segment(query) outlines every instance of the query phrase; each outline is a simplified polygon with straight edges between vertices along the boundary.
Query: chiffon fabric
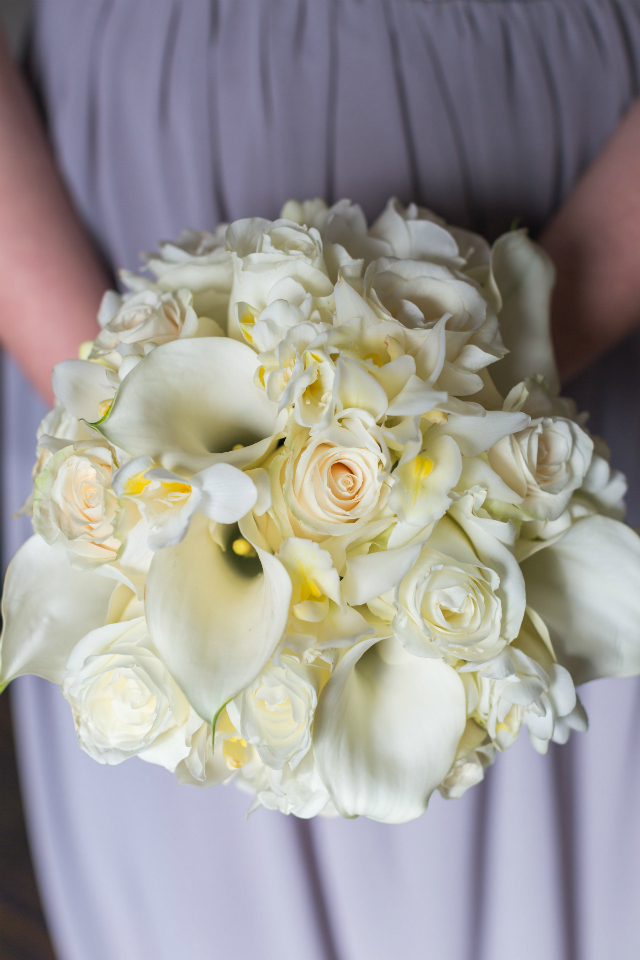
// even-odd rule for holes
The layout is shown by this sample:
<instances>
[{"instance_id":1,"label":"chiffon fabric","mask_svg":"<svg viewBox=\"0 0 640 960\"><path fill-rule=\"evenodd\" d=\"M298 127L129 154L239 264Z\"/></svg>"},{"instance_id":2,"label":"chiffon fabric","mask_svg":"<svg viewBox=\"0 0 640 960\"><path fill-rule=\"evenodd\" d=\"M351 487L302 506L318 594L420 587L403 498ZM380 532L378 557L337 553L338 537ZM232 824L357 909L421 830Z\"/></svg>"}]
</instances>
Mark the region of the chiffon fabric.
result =
<instances>
[{"instance_id":1,"label":"chiffon fabric","mask_svg":"<svg viewBox=\"0 0 640 960\"><path fill-rule=\"evenodd\" d=\"M639 89L640 3L635 0L553 0L430 3L410 0L50 0L37 7L30 54L58 162L77 209L110 265L137 268L138 253L189 226L212 229L221 221L256 215L274 218L287 197L352 198L374 217L390 194L427 205L452 221L494 237L518 217L536 233L613 131ZM135 759L114 768L95 764L77 747L69 708L56 687L30 677L15 683L14 702L21 771L32 845L45 910L60 960L371 960L397 957L406 960L630 960L640 953L640 685L636 680L596 682L582 690L592 729L540 758L523 736L489 771L485 782L457 801L432 800L424 818L399 827L359 819L302 821L260 809L245 823L248 798L231 786L208 791L179 786L168 772ZM593 414L591 427L606 437L631 482L630 521L640 524L640 339L634 337L583 376L571 390ZM28 522L7 519L28 493L36 424L44 411L12 365L5 361L4 394L5 549L9 554L28 533Z\"/></svg>"}]
</instances>

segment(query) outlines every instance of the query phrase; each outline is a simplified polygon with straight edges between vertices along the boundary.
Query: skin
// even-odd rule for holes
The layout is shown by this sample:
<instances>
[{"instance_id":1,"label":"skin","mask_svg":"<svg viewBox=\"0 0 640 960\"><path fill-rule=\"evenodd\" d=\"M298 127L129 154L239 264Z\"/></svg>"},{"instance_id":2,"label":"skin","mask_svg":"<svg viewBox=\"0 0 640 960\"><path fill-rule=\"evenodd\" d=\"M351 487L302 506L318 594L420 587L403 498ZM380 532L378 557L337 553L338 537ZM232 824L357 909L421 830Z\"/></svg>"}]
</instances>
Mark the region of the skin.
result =
<instances>
[{"instance_id":1,"label":"skin","mask_svg":"<svg viewBox=\"0 0 640 960\"><path fill-rule=\"evenodd\" d=\"M0 340L4 348L16 358L32 383L44 398L52 402L51 366L64 359L76 356L79 344L97 336L96 314L102 294L111 284L109 277L76 215L57 171L52 153L28 90L0 35L0 227Z\"/></svg>"},{"instance_id":2,"label":"skin","mask_svg":"<svg viewBox=\"0 0 640 960\"><path fill-rule=\"evenodd\" d=\"M96 314L102 294L112 282L75 213L55 165L55 161L28 90L0 36L0 312L0 343L17 359L30 380L44 398L52 402L51 369L60 360L75 356L79 345L97 334ZM640 99L631 107L616 132L544 232L541 242L557 266L557 281L552 308L552 325L561 375L565 380L583 369L629 334L640 322L640 162Z\"/></svg>"}]
</instances>

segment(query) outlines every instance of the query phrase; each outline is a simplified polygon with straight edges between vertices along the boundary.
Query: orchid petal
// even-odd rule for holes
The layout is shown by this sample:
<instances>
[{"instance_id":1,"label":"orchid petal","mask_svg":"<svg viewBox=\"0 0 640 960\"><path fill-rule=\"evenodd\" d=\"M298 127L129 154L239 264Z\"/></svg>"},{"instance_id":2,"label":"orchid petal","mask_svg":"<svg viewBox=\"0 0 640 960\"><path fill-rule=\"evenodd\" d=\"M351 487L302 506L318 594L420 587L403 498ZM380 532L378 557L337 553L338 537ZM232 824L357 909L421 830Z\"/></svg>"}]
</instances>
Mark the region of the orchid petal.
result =
<instances>
[{"instance_id":1,"label":"orchid petal","mask_svg":"<svg viewBox=\"0 0 640 960\"><path fill-rule=\"evenodd\" d=\"M201 491L202 497L197 509L210 519L223 524L235 523L253 508L258 496L258 491L252 479L240 470L227 463L217 463L193 476L191 483Z\"/></svg>"},{"instance_id":2,"label":"orchid petal","mask_svg":"<svg viewBox=\"0 0 640 960\"><path fill-rule=\"evenodd\" d=\"M419 543L396 549L376 552L352 558L347 561L347 571L341 585L343 598L353 606L359 606L371 600L395 586L405 575L416 561L423 544Z\"/></svg>"},{"instance_id":3,"label":"orchid petal","mask_svg":"<svg viewBox=\"0 0 640 960\"><path fill-rule=\"evenodd\" d=\"M411 416L424 413L445 403L448 398L448 394L433 389L413 373L409 378L402 389L388 406L387 416Z\"/></svg>"},{"instance_id":4,"label":"orchid petal","mask_svg":"<svg viewBox=\"0 0 640 960\"><path fill-rule=\"evenodd\" d=\"M453 437L457 442L463 456L476 456L484 452L504 437L525 428L530 422L529 416L521 412L487 411L478 407L478 415L466 415L450 414L446 424L432 427L430 433L434 436L441 434Z\"/></svg>"}]
</instances>

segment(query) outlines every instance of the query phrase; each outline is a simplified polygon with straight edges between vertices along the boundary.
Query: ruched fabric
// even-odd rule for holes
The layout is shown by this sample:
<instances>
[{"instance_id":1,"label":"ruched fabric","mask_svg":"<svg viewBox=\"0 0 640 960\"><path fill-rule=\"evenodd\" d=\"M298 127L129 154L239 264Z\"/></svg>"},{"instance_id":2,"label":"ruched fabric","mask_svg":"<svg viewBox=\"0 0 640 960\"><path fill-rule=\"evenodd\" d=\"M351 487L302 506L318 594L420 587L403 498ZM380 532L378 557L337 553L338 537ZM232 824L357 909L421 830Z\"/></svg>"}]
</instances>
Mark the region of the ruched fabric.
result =
<instances>
[{"instance_id":1,"label":"ruched fabric","mask_svg":"<svg viewBox=\"0 0 640 960\"><path fill-rule=\"evenodd\" d=\"M551 0L431 3L412 0L47 0L37 7L31 59L60 167L79 213L110 264L136 269L138 254L186 226L213 229L219 221L254 215L275 217L287 197L350 197L375 217L390 194L427 205L452 221L495 237L517 217L535 232L544 224L600 149L639 90L640 4L637 0ZM248 798L231 787L203 791L179 786L168 772L136 760L112 768L95 764L76 746L69 708L57 688L31 677L16 682L14 700L21 769L32 844L45 909L60 960L370 960L401 957L405 960L635 960L640 950L640 746L640 683L604 680L582 689L592 730L539 758L525 734L461 801L433 799L423 819L398 827L361 820L303 821L262 810L243 820ZM640 524L640 338L634 337L587 373L571 390L593 413L591 427L610 441L615 462L631 478L630 521ZM4 400L5 518L28 494L36 424L43 411L13 366L5 361ZM5 550L11 551L28 532L28 522L6 520Z\"/></svg>"}]
</instances>

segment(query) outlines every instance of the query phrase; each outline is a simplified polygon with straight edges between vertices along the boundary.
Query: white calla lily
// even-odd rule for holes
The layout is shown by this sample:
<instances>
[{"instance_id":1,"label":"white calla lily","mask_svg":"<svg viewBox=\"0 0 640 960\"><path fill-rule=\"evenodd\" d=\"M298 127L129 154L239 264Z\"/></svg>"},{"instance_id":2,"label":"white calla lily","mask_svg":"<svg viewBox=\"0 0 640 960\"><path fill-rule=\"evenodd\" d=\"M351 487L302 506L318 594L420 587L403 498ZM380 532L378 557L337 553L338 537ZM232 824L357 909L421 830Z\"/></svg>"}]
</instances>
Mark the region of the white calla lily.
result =
<instances>
[{"instance_id":1,"label":"white calla lily","mask_svg":"<svg viewBox=\"0 0 640 960\"><path fill-rule=\"evenodd\" d=\"M446 776L453 762L466 722L466 702L463 684L457 673L441 660L416 658L407 653L394 638L380 641L364 640L346 652L319 698L314 729L314 753L320 775L339 813L347 817L362 815L388 823L402 823L420 816L426 809L431 793Z\"/></svg>"},{"instance_id":2,"label":"white calla lily","mask_svg":"<svg viewBox=\"0 0 640 960\"><path fill-rule=\"evenodd\" d=\"M187 534L180 543L155 553L147 578L146 607L149 632L165 663L200 716L211 722L224 704L255 679L273 652L286 626L291 594L291 581L281 562L259 546L253 546L232 526L214 526L203 516L196 513Z\"/></svg>"},{"instance_id":3,"label":"white calla lily","mask_svg":"<svg viewBox=\"0 0 640 960\"><path fill-rule=\"evenodd\" d=\"M253 382L257 361L255 353L245 344L223 338L203 338L195 340L177 340L158 347L139 363L123 381L109 416L101 428L103 435L133 456L150 456L170 470L180 468L190 471L199 471L217 462L226 461L240 467L251 463L267 453L276 425L277 408Z\"/></svg>"},{"instance_id":4,"label":"white calla lily","mask_svg":"<svg viewBox=\"0 0 640 960\"><path fill-rule=\"evenodd\" d=\"M52 378L53 391L57 399L72 417L92 423L99 421L103 416L115 393L115 387L109 378L107 368L98 362L76 359L70 359L57 364L53 369Z\"/></svg>"},{"instance_id":5,"label":"white calla lily","mask_svg":"<svg viewBox=\"0 0 640 960\"><path fill-rule=\"evenodd\" d=\"M504 343L509 352L501 361L492 367L492 380L505 396L513 386L536 373L545 378L552 393L558 393L559 383L550 332L550 299L555 277L555 270L549 257L540 247L529 239L525 230L516 230L501 236L493 246L491 253L491 271L502 300L502 307L499 313L500 329Z\"/></svg>"},{"instance_id":6,"label":"white calla lily","mask_svg":"<svg viewBox=\"0 0 640 960\"><path fill-rule=\"evenodd\" d=\"M601 516L591 516L576 522L561 536L522 562L528 601L546 624L559 662L569 670L576 684L602 677L628 677L640 673L640 537L620 522Z\"/></svg>"},{"instance_id":7,"label":"white calla lily","mask_svg":"<svg viewBox=\"0 0 640 960\"><path fill-rule=\"evenodd\" d=\"M60 551L44 542L39 536L33 535L19 550L9 565L6 576L2 604L4 626L0 649L1 658L0 687L19 675L31 673L56 683L61 683L67 660L76 643L88 632L103 625L106 621L110 598L114 590L114 582L89 571L79 571L71 566Z\"/></svg>"}]
</instances>

